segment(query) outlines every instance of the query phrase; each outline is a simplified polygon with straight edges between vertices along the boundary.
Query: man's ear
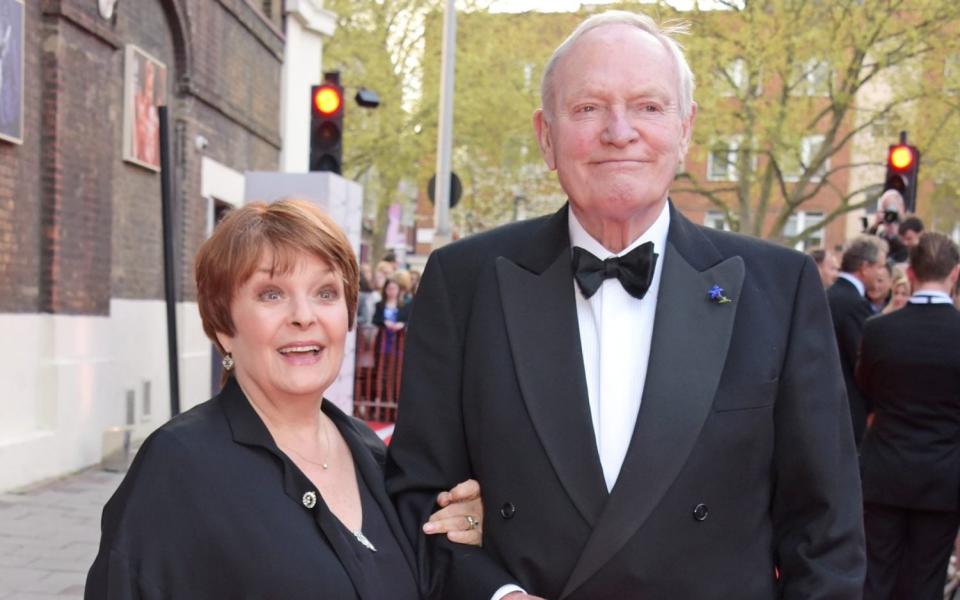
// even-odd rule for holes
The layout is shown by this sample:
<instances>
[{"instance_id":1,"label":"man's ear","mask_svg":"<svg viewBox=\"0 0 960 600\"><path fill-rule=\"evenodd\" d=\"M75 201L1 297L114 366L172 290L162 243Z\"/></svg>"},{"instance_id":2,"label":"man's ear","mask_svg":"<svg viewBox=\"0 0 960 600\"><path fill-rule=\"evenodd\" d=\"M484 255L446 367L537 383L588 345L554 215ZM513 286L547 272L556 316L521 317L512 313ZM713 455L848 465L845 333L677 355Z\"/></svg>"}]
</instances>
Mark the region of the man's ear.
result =
<instances>
[{"instance_id":1,"label":"man's ear","mask_svg":"<svg viewBox=\"0 0 960 600\"><path fill-rule=\"evenodd\" d=\"M556 169L556 163L553 146L550 133L550 126L543 109L539 108L535 112L533 116L533 123L535 130L538 143L544 160L551 171Z\"/></svg>"}]
</instances>

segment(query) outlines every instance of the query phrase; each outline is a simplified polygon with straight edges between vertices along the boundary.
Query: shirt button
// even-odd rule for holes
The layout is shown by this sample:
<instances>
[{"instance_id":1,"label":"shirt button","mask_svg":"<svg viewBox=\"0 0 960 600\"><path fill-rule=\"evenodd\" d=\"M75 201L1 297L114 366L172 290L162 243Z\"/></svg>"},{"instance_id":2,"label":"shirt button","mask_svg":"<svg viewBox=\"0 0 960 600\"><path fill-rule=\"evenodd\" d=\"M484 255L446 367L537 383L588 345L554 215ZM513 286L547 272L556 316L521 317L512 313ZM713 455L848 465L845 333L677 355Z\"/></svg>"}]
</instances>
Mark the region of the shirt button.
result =
<instances>
[{"instance_id":1,"label":"shirt button","mask_svg":"<svg viewBox=\"0 0 960 600\"><path fill-rule=\"evenodd\" d=\"M499 511L502 518L505 519L510 519L514 516L516 511L516 507L511 502L506 502L501 506Z\"/></svg>"},{"instance_id":2,"label":"shirt button","mask_svg":"<svg viewBox=\"0 0 960 600\"><path fill-rule=\"evenodd\" d=\"M693 516L696 521L703 521L707 518L709 511L708 507L704 504L701 503L696 505L693 511Z\"/></svg>"}]
</instances>

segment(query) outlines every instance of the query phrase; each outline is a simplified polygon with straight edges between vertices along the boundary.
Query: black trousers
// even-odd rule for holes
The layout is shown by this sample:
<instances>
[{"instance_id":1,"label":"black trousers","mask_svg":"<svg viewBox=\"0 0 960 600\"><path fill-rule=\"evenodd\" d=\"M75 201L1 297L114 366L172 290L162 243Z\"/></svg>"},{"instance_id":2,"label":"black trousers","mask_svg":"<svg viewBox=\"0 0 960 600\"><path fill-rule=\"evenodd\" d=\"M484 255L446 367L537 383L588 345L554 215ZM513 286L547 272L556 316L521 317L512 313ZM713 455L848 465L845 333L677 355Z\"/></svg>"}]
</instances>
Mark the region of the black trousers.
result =
<instances>
[{"instance_id":1,"label":"black trousers","mask_svg":"<svg viewBox=\"0 0 960 600\"><path fill-rule=\"evenodd\" d=\"M960 524L960 511L921 511L866 502L864 509L864 518L868 563L863 600L942 600L948 562Z\"/></svg>"}]
</instances>

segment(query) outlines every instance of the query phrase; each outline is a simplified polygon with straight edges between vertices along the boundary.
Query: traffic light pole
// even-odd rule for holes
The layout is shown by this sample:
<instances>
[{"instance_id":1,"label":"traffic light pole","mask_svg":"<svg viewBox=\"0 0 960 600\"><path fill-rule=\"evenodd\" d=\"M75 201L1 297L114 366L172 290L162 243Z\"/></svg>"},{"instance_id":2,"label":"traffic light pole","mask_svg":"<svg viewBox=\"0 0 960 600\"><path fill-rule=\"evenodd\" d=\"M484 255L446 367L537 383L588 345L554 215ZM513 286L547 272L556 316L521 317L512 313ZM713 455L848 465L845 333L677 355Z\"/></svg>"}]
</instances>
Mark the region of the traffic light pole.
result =
<instances>
[{"instance_id":1,"label":"traffic light pole","mask_svg":"<svg viewBox=\"0 0 960 600\"><path fill-rule=\"evenodd\" d=\"M453 124L453 106L456 28L456 13L454 0L446 0L442 55L438 136L435 200L435 229L432 247L437 249L451 241L451 229L449 215L452 134Z\"/></svg>"},{"instance_id":2,"label":"traffic light pole","mask_svg":"<svg viewBox=\"0 0 960 600\"><path fill-rule=\"evenodd\" d=\"M158 106L159 125L160 129L161 197L163 244L164 286L166 317L169 383L170 391L170 418L180 414L179 361L176 315L176 281L174 247L173 168L172 145L170 137L168 106Z\"/></svg>"}]
</instances>

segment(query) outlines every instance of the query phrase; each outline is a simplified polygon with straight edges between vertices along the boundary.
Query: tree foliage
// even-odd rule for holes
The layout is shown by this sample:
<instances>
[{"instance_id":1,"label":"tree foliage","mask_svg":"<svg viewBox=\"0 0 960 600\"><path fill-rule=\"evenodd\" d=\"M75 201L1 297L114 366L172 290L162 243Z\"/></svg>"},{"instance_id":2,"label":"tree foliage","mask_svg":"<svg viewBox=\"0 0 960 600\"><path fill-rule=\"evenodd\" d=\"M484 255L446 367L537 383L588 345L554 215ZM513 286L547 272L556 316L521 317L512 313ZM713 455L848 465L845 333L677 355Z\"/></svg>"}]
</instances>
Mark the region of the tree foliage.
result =
<instances>
[{"instance_id":1,"label":"tree foliage","mask_svg":"<svg viewBox=\"0 0 960 600\"><path fill-rule=\"evenodd\" d=\"M954 132L930 125L923 116L941 112L933 108L943 106L942 78L935 76L956 44L951 34L960 16L960 5L952 0L840 0L832 2L803 0L748 0L726 4L727 10L695 10L683 15L694 22L694 34L687 43L689 58L699 79L697 98L701 108L695 130L695 143L700 161L723 139L736 139L736 151L728 154L735 176L725 183L710 182L686 172L676 187L704 196L741 232L779 239L789 216L814 202L828 200L824 223L872 203L881 189L887 145L896 141L899 130L907 130L924 155L925 176L939 172L945 159L952 159L957 140ZM788 242L807 236L822 222L795 234Z\"/></svg>"},{"instance_id":2,"label":"tree foliage","mask_svg":"<svg viewBox=\"0 0 960 600\"><path fill-rule=\"evenodd\" d=\"M673 10L668 2L623 2L616 7L643 11L660 20L676 17L692 22L693 35L682 41L697 78L698 113L690 162L702 164L721 140L736 139L736 151L727 153L733 177L714 182L694 168L679 175L674 190L702 197L740 232L779 239L791 214L812 207L826 213L824 220L783 241L792 243L827 223L874 201L883 179L886 148L905 129L922 152L920 211L947 228L960 217L955 198L960 187L956 151L960 135L960 81L960 59L946 75L943 65L958 55L957 27L960 4L954 0L748 0L711 2L711 9ZM490 13L480 0L458 5L453 167L464 182L464 198L451 215L463 233L484 229L514 218L517 197L524 197L530 213L547 212L565 199L555 178L543 165L531 125L531 115L539 104L540 75L551 52L589 12L615 6L590 7L578 13ZM328 0L325 6L340 15L338 30L325 46L325 68L338 68L347 87L365 86L379 92L382 106L370 112L348 105L345 139L345 175L365 183L368 204L376 209L375 240L382 240L387 205L404 198L404 189L423 189L434 171L443 5L439 0Z\"/></svg>"},{"instance_id":3,"label":"tree foliage","mask_svg":"<svg viewBox=\"0 0 960 600\"><path fill-rule=\"evenodd\" d=\"M333 37L324 46L324 70L339 70L348 98L362 86L379 93L381 103L377 109L362 109L350 101L346 106L344 140L344 176L361 182L365 189L365 214L374 214L371 234L376 256L380 255L387 223L386 213L389 205L397 201L409 201L400 182L415 181L419 173L423 142L418 133L421 123L436 117L409 108L409 98L419 92L417 83L422 77L424 31L422 18L440 5L439 0L327 0L324 6L338 15L338 25Z\"/></svg>"}]
</instances>

